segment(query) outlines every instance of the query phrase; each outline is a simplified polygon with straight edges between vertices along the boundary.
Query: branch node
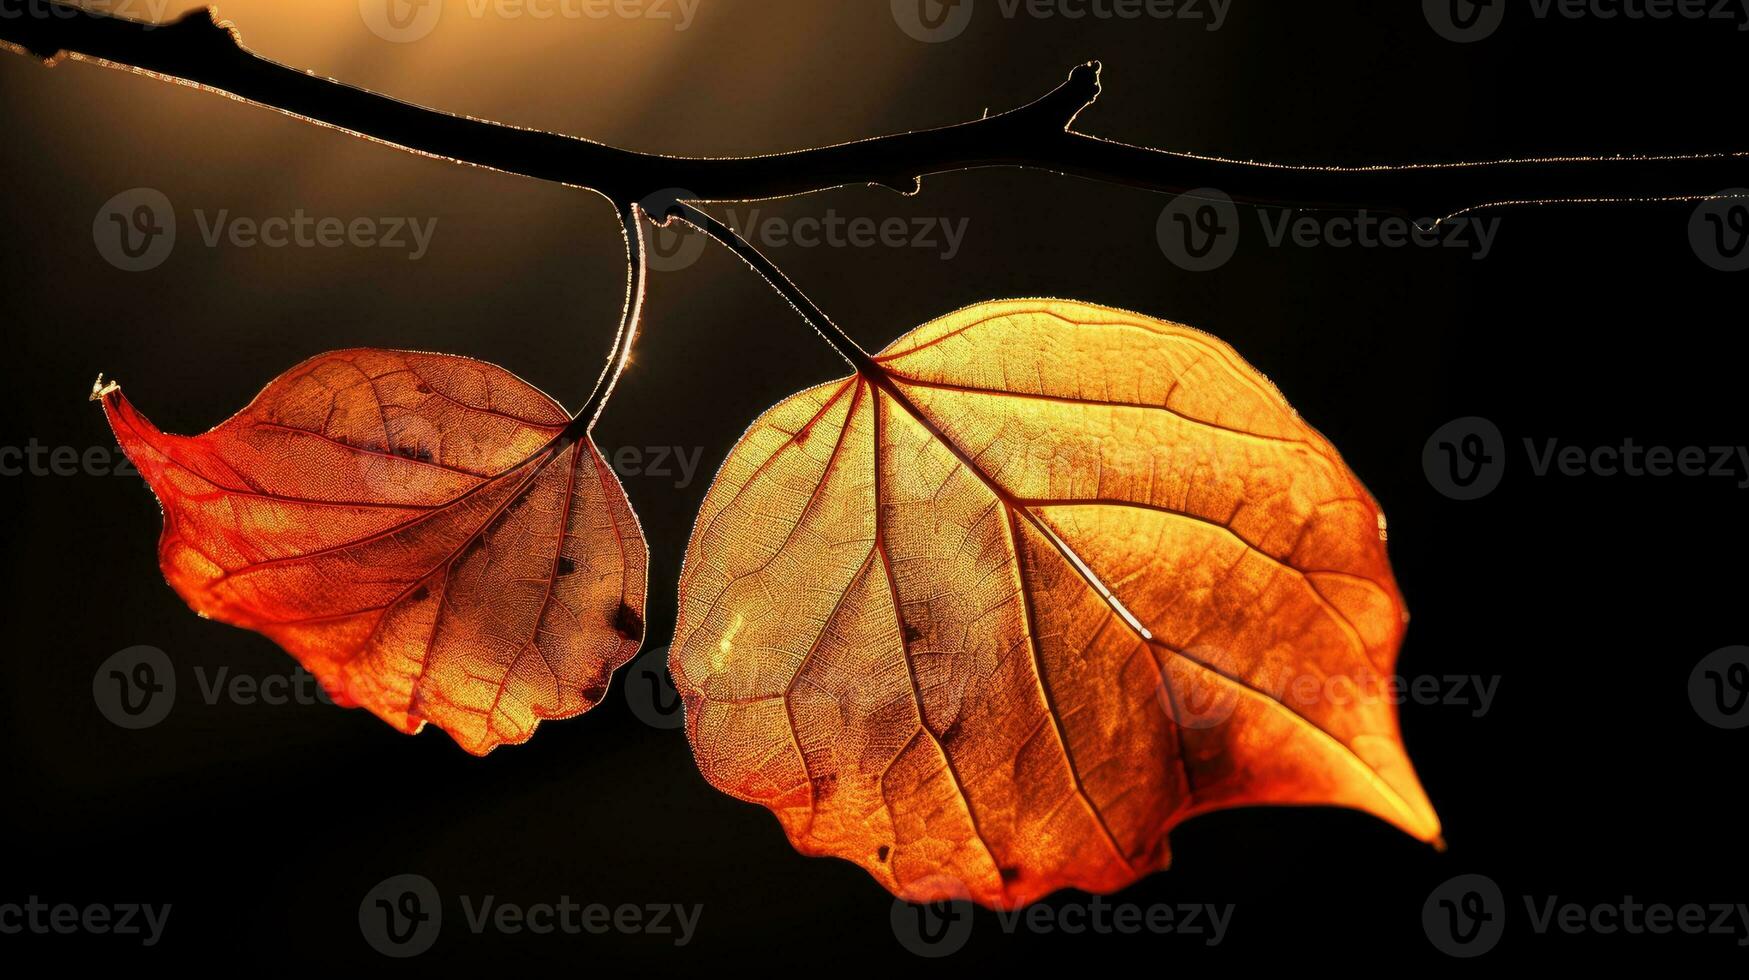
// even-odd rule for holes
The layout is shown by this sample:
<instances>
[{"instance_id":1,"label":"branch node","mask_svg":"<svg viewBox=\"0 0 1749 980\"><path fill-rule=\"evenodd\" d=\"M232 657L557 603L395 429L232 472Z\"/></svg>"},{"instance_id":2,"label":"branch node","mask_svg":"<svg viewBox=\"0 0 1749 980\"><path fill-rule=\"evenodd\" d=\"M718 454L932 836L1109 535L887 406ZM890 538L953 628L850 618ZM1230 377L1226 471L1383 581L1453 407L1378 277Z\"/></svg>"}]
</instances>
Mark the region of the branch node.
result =
<instances>
[{"instance_id":1,"label":"branch node","mask_svg":"<svg viewBox=\"0 0 1749 980\"><path fill-rule=\"evenodd\" d=\"M242 51L243 47L240 32L233 22L223 19L215 6L208 6L190 11L160 29L174 33L190 42L202 40L223 40Z\"/></svg>"},{"instance_id":2,"label":"branch node","mask_svg":"<svg viewBox=\"0 0 1749 980\"><path fill-rule=\"evenodd\" d=\"M652 224L658 227L667 227L679 214L685 201L697 200L699 195L682 188L667 188L649 194L636 202L636 206Z\"/></svg>"},{"instance_id":3,"label":"branch node","mask_svg":"<svg viewBox=\"0 0 1749 980\"><path fill-rule=\"evenodd\" d=\"M1075 67L1066 80L1048 93L1033 102L995 117L986 116L981 122L988 123L1000 120L1018 127L1020 131L1031 134L1037 129L1052 131L1067 131L1081 111L1094 102L1100 93L1100 80L1101 67L1099 61L1091 61Z\"/></svg>"},{"instance_id":4,"label":"branch node","mask_svg":"<svg viewBox=\"0 0 1749 980\"><path fill-rule=\"evenodd\" d=\"M1064 84L1048 98L1053 98L1061 94L1064 106L1074 105L1063 123L1065 131L1071 126L1078 114L1096 101L1102 92L1101 78L1103 65L1096 59L1075 67Z\"/></svg>"}]
</instances>

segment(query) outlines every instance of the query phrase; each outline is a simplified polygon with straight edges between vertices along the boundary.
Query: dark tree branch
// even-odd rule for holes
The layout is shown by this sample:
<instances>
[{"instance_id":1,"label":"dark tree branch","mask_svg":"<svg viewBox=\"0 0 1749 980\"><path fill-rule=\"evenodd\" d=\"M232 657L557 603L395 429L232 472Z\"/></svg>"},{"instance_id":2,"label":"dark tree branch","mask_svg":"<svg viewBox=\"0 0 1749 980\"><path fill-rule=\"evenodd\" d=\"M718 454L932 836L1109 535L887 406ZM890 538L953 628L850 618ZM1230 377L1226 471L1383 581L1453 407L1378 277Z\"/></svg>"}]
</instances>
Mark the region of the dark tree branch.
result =
<instances>
[{"instance_id":1,"label":"dark tree branch","mask_svg":"<svg viewBox=\"0 0 1749 980\"><path fill-rule=\"evenodd\" d=\"M1078 66L1063 85L1030 105L959 125L807 150L743 158L682 158L636 152L572 137L475 120L430 110L283 66L251 53L209 7L163 27L94 13L47 0L0 0L0 43L51 62L67 56L209 89L421 154L599 191L620 205L680 199L719 201L782 197L860 182L913 192L925 175L978 167L1026 167L1168 193L1216 187L1236 200L1299 207L1370 208L1430 219L1497 204L1701 199L1749 183L1749 152L1670 156L1595 157L1370 167L1290 166L1229 160L1144 148L1072 132L1069 124L1099 94L1098 64Z\"/></svg>"}]
</instances>

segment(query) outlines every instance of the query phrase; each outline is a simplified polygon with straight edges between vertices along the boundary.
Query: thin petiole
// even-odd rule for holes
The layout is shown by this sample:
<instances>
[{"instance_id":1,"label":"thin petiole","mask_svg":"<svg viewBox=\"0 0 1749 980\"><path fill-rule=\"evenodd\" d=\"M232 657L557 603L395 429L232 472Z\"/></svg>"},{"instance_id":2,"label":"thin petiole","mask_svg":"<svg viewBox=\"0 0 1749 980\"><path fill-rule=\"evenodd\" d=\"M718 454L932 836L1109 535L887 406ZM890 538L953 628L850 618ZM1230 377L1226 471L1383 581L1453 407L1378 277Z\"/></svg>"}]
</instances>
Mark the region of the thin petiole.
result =
<instances>
[{"instance_id":1,"label":"thin petiole","mask_svg":"<svg viewBox=\"0 0 1749 980\"><path fill-rule=\"evenodd\" d=\"M737 232L705 212L683 202L672 204L670 214L692 225L736 254L790 304L838 354L862 375L873 378L882 374L870 355L836 324L773 263Z\"/></svg>"},{"instance_id":2,"label":"thin petiole","mask_svg":"<svg viewBox=\"0 0 1749 980\"><path fill-rule=\"evenodd\" d=\"M619 327L602 372L592 392L565 432L565 437L574 439L588 433L593 427L629 361L641 319L647 284L648 264L642 225L643 212L636 203L619 207L628 260L628 281L626 298Z\"/></svg>"}]
</instances>

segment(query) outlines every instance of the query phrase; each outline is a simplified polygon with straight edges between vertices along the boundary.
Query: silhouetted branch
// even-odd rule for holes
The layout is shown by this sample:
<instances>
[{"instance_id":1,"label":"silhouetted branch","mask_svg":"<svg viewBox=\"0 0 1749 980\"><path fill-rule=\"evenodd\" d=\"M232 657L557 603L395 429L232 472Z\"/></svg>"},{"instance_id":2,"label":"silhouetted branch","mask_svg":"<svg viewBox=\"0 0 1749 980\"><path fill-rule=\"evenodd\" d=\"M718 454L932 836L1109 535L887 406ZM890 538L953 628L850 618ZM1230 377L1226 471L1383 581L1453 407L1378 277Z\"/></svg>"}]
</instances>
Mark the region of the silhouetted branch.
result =
<instances>
[{"instance_id":1,"label":"silhouetted branch","mask_svg":"<svg viewBox=\"0 0 1749 980\"><path fill-rule=\"evenodd\" d=\"M1731 187L1749 185L1749 152L1677 156L1619 156L1369 167L1293 166L1237 161L1139 147L1074 132L1068 126L1099 95L1098 63L1076 67L1064 84L1030 105L959 125L813 149L744 158L686 158L636 152L573 137L470 119L412 105L278 64L251 53L209 7L163 27L90 12L48 0L0 0L0 43L50 62L68 56L206 88L421 154L594 190L621 205L642 201L658 212L671 200L725 201L780 197L862 182L913 193L925 175L978 167L1026 167L1168 193L1216 187L1236 200L1301 207L1370 208L1418 217L1442 217L1484 206L1512 203L1701 199Z\"/></svg>"}]
</instances>

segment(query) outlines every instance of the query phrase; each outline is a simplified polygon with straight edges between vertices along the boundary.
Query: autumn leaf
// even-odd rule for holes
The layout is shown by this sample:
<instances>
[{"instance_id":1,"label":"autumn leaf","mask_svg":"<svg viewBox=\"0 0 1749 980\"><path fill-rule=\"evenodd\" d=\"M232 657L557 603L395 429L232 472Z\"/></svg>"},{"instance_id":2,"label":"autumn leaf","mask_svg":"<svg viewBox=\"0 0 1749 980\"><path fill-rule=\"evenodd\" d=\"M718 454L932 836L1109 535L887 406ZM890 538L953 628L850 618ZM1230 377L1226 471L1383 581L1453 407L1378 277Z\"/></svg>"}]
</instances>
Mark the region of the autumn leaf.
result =
<instances>
[{"instance_id":1,"label":"autumn leaf","mask_svg":"<svg viewBox=\"0 0 1749 980\"><path fill-rule=\"evenodd\" d=\"M913 330L875 358L872 370L792 396L759 419L733 449L706 498L687 552L671 671L686 703L689 736L701 771L718 789L773 809L797 850L856 861L896 894L914 902L965 897L993 907L1018 907L1062 886L1109 892L1169 863L1168 832L1192 814L1251 804L1329 804L1369 811L1422 840L1437 840L1440 825L1406 757L1387 689L1407 617L1387 561L1380 509L1327 441L1303 422L1268 381L1214 337L1139 315L1065 301L1024 300L978 305Z\"/></svg>"},{"instance_id":2,"label":"autumn leaf","mask_svg":"<svg viewBox=\"0 0 1749 980\"><path fill-rule=\"evenodd\" d=\"M363 706L405 733L433 722L475 755L528 739L540 719L576 716L600 701L613 671L632 657L642 640L647 558L641 530L618 481L591 440L561 438L571 419L555 401L504 369L462 357L360 348L317 356L280 376L238 414L200 437L167 436L145 419L113 384L96 390L122 448L147 479L164 508L159 560L166 579L198 614L266 634L298 659L342 706Z\"/></svg>"}]
</instances>

